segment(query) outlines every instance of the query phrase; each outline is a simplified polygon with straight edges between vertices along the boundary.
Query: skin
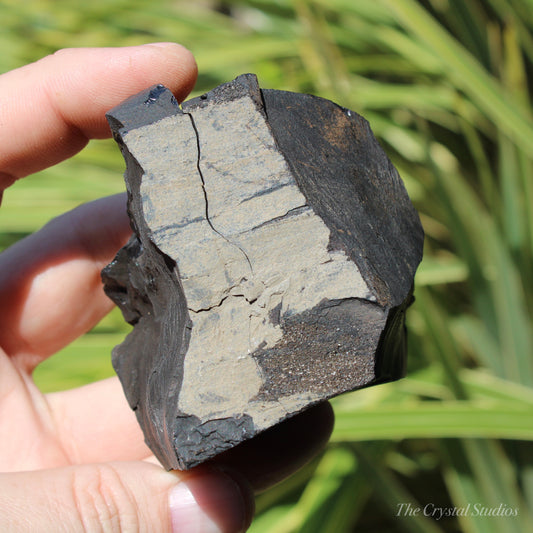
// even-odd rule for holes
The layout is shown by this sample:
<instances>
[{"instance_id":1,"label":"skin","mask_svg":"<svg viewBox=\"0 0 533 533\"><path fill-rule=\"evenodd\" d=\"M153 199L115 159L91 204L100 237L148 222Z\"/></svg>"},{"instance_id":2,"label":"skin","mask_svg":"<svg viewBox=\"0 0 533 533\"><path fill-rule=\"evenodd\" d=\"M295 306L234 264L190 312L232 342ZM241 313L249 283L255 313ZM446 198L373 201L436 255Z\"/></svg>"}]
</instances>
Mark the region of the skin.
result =
<instances>
[{"instance_id":1,"label":"skin","mask_svg":"<svg viewBox=\"0 0 533 533\"><path fill-rule=\"evenodd\" d=\"M49 222L44 228L0 254L0 531L244 531L253 517L253 491L264 490L292 473L320 451L330 434L333 420L329 404L320 405L233 449L206 465L186 473L166 472L157 463L146 446L133 412L129 408L116 377L69 391L43 395L34 384L31 374L37 365L94 326L113 306L101 290L100 271L129 237L130 231L123 194L86 204ZM0 192L20 178L70 157L83 148L90 139L111 136L104 113L129 96L157 82L168 86L181 102L196 83L197 68L191 53L177 44L165 43L124 48L64 50L0 77Z\"/></svg>"}]
</instances>

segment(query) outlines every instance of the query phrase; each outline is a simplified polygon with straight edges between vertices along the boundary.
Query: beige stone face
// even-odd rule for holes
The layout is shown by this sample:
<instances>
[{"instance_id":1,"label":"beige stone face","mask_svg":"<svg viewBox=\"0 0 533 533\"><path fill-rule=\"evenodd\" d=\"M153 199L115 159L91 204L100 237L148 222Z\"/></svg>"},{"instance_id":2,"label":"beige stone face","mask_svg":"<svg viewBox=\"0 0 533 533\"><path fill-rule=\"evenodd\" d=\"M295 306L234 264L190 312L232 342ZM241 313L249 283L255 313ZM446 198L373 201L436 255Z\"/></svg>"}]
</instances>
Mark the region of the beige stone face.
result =
<instances>
[{"instance_id":1,"label":"beige stone face","mask_svg":"<svg viewBox=\"0 0 533 533\"><path fill-rule=\"evenodd\" d=\"M189 347L184 360L184 372L178 407L181 412L196 416L202 420L237 416L244 413L252 417L257 428L261 429L318 399L311 394L288 396L277 401L255 401L263 381L260 368L251 354L258 349L273 347L282 337L281 327L271 320L273 310L279 309L282 316L298 315L325 300L349 298L374 300L357 267L342 251L329 251L330 230L306 203L285 160L278 150L264 118L250 97L227 103L224 114L224 125L220 124L216 106L210 105L136 129L125 137L129 149L145 171L141 187L145 216L156 246L176 261L193 325ZM165 141L164 156L153 157L144 141L145 136ZM171 210L176 214L173 226L166 225L159 213Z\"/></svg>"}]
</instances>

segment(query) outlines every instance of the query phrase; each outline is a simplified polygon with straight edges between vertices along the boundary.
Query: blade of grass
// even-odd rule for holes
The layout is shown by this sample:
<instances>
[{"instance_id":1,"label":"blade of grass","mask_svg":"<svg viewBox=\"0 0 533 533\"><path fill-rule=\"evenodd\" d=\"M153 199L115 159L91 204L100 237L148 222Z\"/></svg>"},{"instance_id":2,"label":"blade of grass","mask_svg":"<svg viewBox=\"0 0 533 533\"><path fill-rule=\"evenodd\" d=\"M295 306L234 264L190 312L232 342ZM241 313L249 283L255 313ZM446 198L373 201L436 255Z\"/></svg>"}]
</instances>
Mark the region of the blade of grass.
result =
<instances>
[{"instance_id":1,"label":"blade of grass","mask_svg":"<svg viewBox=\"0 0 533 533\"><path fill-rule=\"evenodd\" d=\"M478 129L472 125L473 120L465 120L468 112L464 104L465 100L461 99L456 102L457 114L462 133L471 154L476 169L475 173L481 185L482 198L490 211L496 213L500 212L500 197L497 191L497 185L495 176L488 158Z\"/></svg>"},{"instance_id":2,"label":"blade of grass","mask_svg":"<svg viewBox=\"0 0 533 533\"><path fill-rule=\"evenodd\" d=\"M533 417L533 407L518 401L513 403L507 400L503 402L474 401L464 402L415 402L404 405L381 405L358 410L343 411L336 408L336 421L334 430L331 438L332 442L340 442L388 439L464 437L478 437L527 440L533 440L533 428L531 424Z\"/></svg>"},{"instance_id":3,"label":"blade of grass","mask_svg":"<svg viewBox=\"0 0 533 533\"><path fill-rule=\"evenodd\" d=\"M286 504L273 507L267 510L255 517L247 533L292 533L293 529L287 529L286 525L293 508L291 504Z\"/></svg>"},{"instance_id":4,"label":"blade of grass","mask_svg":"<svg viewBox=\"0 0 533 533\"><path fill-rule=\"evenodd\" d=\"M490 5L498 14L501 19L507 22L511 19L516 27L522 48L530 60L533 60L533 37L531 33L531 27L533 23L531 14L533 11L533 2L530 0L521 0L510 2L506 0L488 0Z\"/></svg>"},{"instance_id":5,"label":"blade of grass","mask_svg":"<svg viewBox=\"0 0 533 533\"><path fill-rule=\"evenodd\" d=\"M483 33L488 22L488 18L482 7L483 4L476 1L465 2L462 0L450 0L449 5L444 5L438 1L432 0L432 6L445 19L447 27L452 28L459 41L477 58L479 58L484 65L490 65L489 53L487 47L486 37Z\"/></svg>"},{"instance_id":6,"label":"blade of grass","mask_svg":"<svg viewBox=\"0 0 533 533\"><path fill-rule=\"evenodd\" d=\"M448 256L443 258L433 257L428 257L423 260L417 271L415 282L417 287L467 281L468 275L468 270L464 262L456 256Z\"/></svg>"},{"instance_id":7,"label":"blade of grass","mask_svg":"<svg viewBox=\"0 0 533 533\"><path fill-rule=\"evenodd\" d=\"M296 498L303 490L306 485L312 477L320 461L320 458L316 458L297 472L271 489L257 495L255 502L256 513L260 513L272 507L279 505L283 505L286 500L296 500Z\"/></svg>"},{"instance_id":8,"label":"blade of grass","mask_svg":"<svg viewBox=\"0 0 533 533\"><path fill-rule=\"evenodd\" d=\"M359 467L352 451L342 447L335 447L327 451L316 471L315 475L306 488L295 508L295 512L301 516L301 522L297 530L303 533L320 533L324 531L347 532L351 530L351 526L361 512L370 495L370 487Z\"/></svg>"},{"instance_id":9,"label":"blade of grass","mask_svg":"<svg viewBox=\"0 0 533 533\"><path fill-rule=\"evenodd\" d=\"M363 446L359 445L352 446L356 452L361 467L374 487L375 494L388 510L390 514L401 529L410 533L438 533L442 530L432 521L420 512L413 514L402 512L403 509L408 506L413 509L422 509L422 507L413 497L395 478L388 470L382 467L368 454Z\"/></svg>"},{"instance_id":10,"label":"blade of grass","mask_svg":"<svg viewBox=\"0 0 533 533\"><path fill-rule=\"evenodd\" d=\"M463 368L460 375L460 379L471 392L473 397L495 400L499 402L508 400L516 405L519 404L533 406L533 388L527 387L507 380L501 379L488 372L477 369L473 369Z\"/></svg>"},{"instance_id":11,"label":"blade of grass","mask_svg":"<svg viewBox=\"0 0 533 533\"><path fill-rule=\"evenodd\" d=\"M533 369L530 355L533 351L532 334L520 275L506 245L492 219L486 212L473 191L457 174L458 164L450 153L439 154L435 149L439 146L433 143L431 160L427 163L433 170L442 203L449 212L448 219L457 246L462 256L466 258L471 275L471 285L477 302L479 314L484 317L488 331L497 332L501 353L506 355L502 358L505 377L529 385L533 384Z\"/></svg>"},{"instance_id":12,"label":"blade of grass","mask_svg":"<svg viewBox=\"0 0 533 533\"><path fill-rule=\"evenodd\" d=\"M300 532L310 533L326 531L333 531L338 532L349 531L349 527L366 502L369 494L369 485L358 470L356 461L352 452L348 448L336 447L327 450L319 461L313 476L305 488L297 502L291 509L275 514L274 530L269 522L254 524L250 530L252 533L272 531L279 533Z\"/></svg>"},{"instance_id":13,"label":"blade of grass","mask_svg":"<svg viewBox=\"0 0 533 533\"><path fill-rule=\"evenodd\" d=\"M502 135L499 139L499 171L501 187L503 225L506 241L510 246L511 250L516 253L520 251L525 244L527 217L525 213L524 197L518 159L514 145L507 138Z\"/></svg>"},{"instance_id":14,"label":"blade of grass","mask_svg":"<svg viewBox=\"0 0 533 533\"><path fill-rule=\"evenodd\" d=\"M424 321L425 321L428 334L430 335L435 346L435 352L439 358L438 363L442 366L446 380L450 387L454 395L458 399L466 399L468 396L467 391L458 379L458 372L462 363L460 351L446 323L441 309L434 301L429 291L425 288L417 287L415 294L417 304L421 310Z\"/></svg>"},{"instance_id":15,"label":"blade of grass","mask_svg":"<svg viewBox=\"0 0 533 533\"><path fill-rule=\"evenodd\" d=\"M444 472L444 479L447 485L449 493L455 506L462 509L466 508L469 512L461 513L458 518L462 531L466 533L498 533L497 525L494 521L470 512L472 507L477 504L478 505L483 501L478 485L460 441L455 439L440 442L441 456L445 459Z\"/></svg>"},{"instance_id":16,"label":"blade of grass","mask_svg":"<svg viewBox=\"0 0 533 533\"><path fill-rule=\"evenodd\" d=\"M501 531L502 519L497 522L494 517L484 513L476 513L476 506L487 509L498 509L500 505L517 511L517 516L512 516L505 520L505 530L518 533L529 530L533 525L532 518L519 493L513 469L502 449L496 441L482 441L475 439L467 439L460 441L451 440L441 443L451 466L447 469L446 476L454 503L458 506L463 506L469 503L474 507L473 511L463 518L463 525L474 531L493 531L497 532Z\"/></svg>"},{"instance_id":17,"label":"blade of grass","mask_svg":"<svg viewBox=\"0 0 533 533\"><path fill-rule=\"evenodd\" d=\"M435 60L441 62L458 87L462 89L468 94L472 101L477 103L482 111L494 121L519 146L530 153L533 152L533 124L529 110L503 91L497 81L486 72L477 60L458 43L419 3L412 0L389 0L385 1L392 11L396 13L404 27L408 29L434 53Z\"/></svg>"}]
</instances>

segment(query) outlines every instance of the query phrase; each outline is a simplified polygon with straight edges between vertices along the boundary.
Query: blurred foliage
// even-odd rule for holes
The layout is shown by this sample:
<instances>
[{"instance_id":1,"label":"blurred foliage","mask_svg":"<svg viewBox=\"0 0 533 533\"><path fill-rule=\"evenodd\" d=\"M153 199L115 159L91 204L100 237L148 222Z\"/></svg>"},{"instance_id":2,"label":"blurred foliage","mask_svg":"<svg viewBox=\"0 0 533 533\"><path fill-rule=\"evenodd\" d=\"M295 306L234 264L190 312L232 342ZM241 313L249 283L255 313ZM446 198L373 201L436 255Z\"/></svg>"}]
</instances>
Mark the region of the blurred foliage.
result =
<instances>
[{"instance_id":1,"label":"blurred foliage","mask_svg":"<svg viewBox=\"0 0 533 533\"><path fill-rule=\"evenodd\" d=\"M533 388L532 294L533 276L533 125L530 87L533 70L533 0L249 0L203 1L169 0L53 0L1 0L0 5L0 71L9 70L68 46L118 46L165 40L179 41L195 52L201 73L195 92L203 92L242 73L255 71L263 87L314 93L333 100L365 116L401 174L426 230L425 256L416 279L416 302L409 313L410 353L408 377L401 381L345 395L334 400L337 420L331 444L323 455L290 479L257 498L258 515L251 529L255 533L277 532L412 531L517 532L533 531ZM84 201L123 190L121 154L107 141L97 141L71 160L17 183L6 194L0 214L0 245L5 246L39 228L47 219ZM68 387L111 374L107 354L127 330L116 311L106 321L37 371L36 379L45 390ZM432 506L456 508L461 516L439 519L429 516ZM399 513L401 503L421 509L420 513ZM499 510L500 516L484 516L484 509ZM508 509L517 510L517 516L505 516Z\"/></svg>"}]
</instances>

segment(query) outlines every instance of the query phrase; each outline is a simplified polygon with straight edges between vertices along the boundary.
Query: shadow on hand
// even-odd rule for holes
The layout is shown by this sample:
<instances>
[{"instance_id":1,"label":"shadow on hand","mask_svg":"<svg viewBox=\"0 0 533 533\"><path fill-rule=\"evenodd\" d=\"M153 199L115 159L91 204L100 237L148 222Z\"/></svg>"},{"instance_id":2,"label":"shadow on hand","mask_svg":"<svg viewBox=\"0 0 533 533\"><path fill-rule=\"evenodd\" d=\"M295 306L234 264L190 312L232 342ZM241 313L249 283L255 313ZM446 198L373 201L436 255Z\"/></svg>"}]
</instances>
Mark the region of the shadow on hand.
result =
<instances>
[{"instance_id":1,"label":"shadow on hand","mask_svg":"<svg viewBox=\"0 0 533 533\"><path fill-rule=\"evenodd\" d=\"M334 421L333 409L328 402L324 402L282 422L251 439L219 455L209 463L220 469L228 468L238 472L245 477L256 492L261 492L282 481L314 458L325 446L332 432Z\"/></svg>"}]
</instances>

